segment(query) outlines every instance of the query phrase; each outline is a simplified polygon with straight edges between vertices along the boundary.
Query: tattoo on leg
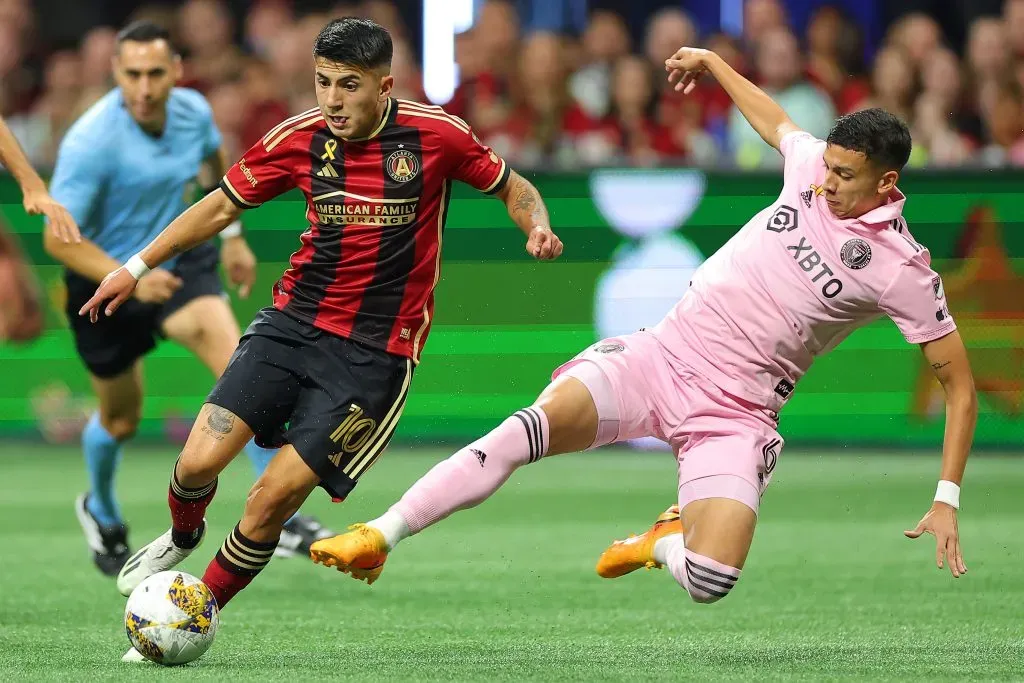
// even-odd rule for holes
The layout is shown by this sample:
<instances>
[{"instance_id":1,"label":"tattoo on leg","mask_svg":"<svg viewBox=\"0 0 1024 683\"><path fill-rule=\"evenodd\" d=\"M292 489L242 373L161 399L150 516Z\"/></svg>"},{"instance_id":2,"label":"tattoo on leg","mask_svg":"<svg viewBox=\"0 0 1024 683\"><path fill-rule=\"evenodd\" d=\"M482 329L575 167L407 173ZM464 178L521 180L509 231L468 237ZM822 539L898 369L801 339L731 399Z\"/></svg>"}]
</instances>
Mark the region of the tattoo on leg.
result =
<instances>
[{"instance_id":1,"label":"tattoo on leg","mask_svg":"<svg viewBox=\"0 0 1024 683\"><path fill-rule=\"evenodd\" d=\"M944 362L937 362L932 364L932 368L936 370L938 370L950 364L952 362L950 361L946 361Z\"/></svg>"},{"instance_id":2,"label":"tattoo on leg","mask_svg":"<svg viewBox=\"0 0 1024 683\"><path fill-rule=\"evenodd\" d=\"M223 440L224 436L230 433L233 428L235 419L235 415L229 411L218 406L211 406L208 416L207 423L200 429L205 433L211 436L219 441Z\"/></svg>"}]
</instances>

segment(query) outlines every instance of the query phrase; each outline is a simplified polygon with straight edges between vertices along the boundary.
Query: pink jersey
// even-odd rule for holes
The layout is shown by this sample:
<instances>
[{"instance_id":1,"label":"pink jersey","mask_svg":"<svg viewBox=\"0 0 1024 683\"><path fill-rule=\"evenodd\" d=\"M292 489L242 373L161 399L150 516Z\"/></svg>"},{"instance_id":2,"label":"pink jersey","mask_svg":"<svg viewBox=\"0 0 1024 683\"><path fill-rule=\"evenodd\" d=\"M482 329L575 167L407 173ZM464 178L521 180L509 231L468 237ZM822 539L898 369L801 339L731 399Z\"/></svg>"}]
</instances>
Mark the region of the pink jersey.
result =
<instances>
[{"instance_id":1,"label":"pink jersey","mask_svg":"<svg viewBox=\"0 0 1024 683\"><path fill-rule=\"evenodd\" d=\"M948 310L940 277L931 269L929 252L912 238L901 213L906 198L896 189L885 204L855 219L834 218L819 187L826 177L823 156L826 143L800 131L785 135L780 145L785 159L783 190L776 202L759 213L699 268L687 293L652 331L674 361L707 377L726 392L776 411L781 408L816 357L831 350L853 331L885 314L891 317L909 343L921 343L940 338L957 328Z\"/></svg>"}]
</instances>

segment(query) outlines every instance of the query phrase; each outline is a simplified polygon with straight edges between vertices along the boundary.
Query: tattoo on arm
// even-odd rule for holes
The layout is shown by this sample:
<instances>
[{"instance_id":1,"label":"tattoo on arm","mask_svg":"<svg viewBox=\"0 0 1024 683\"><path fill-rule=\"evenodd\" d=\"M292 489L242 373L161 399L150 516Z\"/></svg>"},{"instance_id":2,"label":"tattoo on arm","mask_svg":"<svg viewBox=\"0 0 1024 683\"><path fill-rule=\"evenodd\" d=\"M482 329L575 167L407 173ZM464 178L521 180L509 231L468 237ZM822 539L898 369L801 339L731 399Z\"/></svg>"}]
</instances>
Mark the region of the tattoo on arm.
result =
<instances>
[{"instance_id":1,"label":"tattoo on arm","mask_svg":"<svg viewBox=\"0 0 1024 683\"><path fill-rule=\"evenodd\" d=\"M219 441L223 440L224 436L230 433L234 427L235 415L229 411L218 406L211 406L206 423L200 430Z\"/></svg>"},{"instance_id":2,"label":"tattoo on arm","mask_svg":"<svg viewBox=\"0 0 1024 683\"><path fill-rule=\"evenodd\" d=\"M509 212L512 218L525 230L531 229L536 225L547 225L548 221L547 212L542 199L534 186L522 177L515 175L514 180L514 186L509 195Z\"/></svg>"},{"instance_id":3,"label":"tattoo on arm","mask_svg":"<svg viewBox=\"0 0 1024 683\"><path fill-rule=\"evenodd\" d=\"M936 362L931 365L934 370L938 370L944 367L945 367L951 363L951 361L945 361L943 362Z\"/></svg>"}]
</instances>

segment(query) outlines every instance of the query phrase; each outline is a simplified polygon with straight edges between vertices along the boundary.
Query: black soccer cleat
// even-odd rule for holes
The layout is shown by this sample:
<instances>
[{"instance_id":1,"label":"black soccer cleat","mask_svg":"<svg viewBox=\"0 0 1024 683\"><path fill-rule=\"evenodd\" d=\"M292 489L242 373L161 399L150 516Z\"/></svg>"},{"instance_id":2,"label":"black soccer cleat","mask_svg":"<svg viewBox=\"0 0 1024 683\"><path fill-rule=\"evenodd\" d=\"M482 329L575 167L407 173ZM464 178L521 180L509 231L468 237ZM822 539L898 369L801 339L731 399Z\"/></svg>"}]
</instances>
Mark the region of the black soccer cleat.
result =
<instances>
[{"instance_id":1,"label":"black soccer cleat","mask_svg":"<svg viewBox=\"0 0 1024 683\"><path fill-rule=\"evenodd\" d=\"M284 525L278 545L275 551L275 557L292 557L300 554L308 557L311 545L316 541L335 536L335 532L325 528L316 517L305 515L296 515Z\"/></svg>"},{"instance_id":2,"label":"black soccer cleat","mask_svg":"<svg viewBox=\"0 0 1024 683\"><path fill-rule=\"evenodd\" d=\"M87 508L88 493L83 493L75 500L76 515L85 535L89 547L92 552L94 565L104 574L112 577L116 577L130 555L127 537L128 529L124 524L108 525L101 524Z\"/></svg>"}]
</instances>

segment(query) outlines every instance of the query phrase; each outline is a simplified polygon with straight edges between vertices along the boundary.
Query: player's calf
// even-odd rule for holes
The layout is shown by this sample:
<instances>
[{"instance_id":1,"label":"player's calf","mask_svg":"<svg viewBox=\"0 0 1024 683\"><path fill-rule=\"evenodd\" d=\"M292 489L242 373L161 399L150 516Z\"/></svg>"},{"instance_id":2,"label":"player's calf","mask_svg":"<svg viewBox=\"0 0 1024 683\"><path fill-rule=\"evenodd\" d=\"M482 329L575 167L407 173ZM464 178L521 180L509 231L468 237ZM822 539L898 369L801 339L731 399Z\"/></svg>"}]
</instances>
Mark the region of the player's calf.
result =
<instances>
[{"instance_id":1,"label":"player's calf","mask_svg":"<svg viewBox=\"0 0 1024 683\"><path fill-rule=\"evenodd\" d=\"M660 539L654 544L653 553L656 561L667 566L670 572L679 585L686 589L693 600L700 603L713 603L725 597L737 583L753 538L757 516L750 503L756 504L755 500L741 501L737 499L722 497L712 497L691 501L682 508L681 522L686 534L674 534Z\"/></svg>"},{"instance_id":2,"label":"player's calf","mask_svg":"<svg viewBox=\"0 0 1024 683\"><path fill-rule=\"evenodd\" d=\"M274 458L265 472L253 486L247 499L243 517L225 540L214 559L209 563L202 581L211 589L221 608L250 583L266 566L273 556L284 524L298 509L319 482L319 478L305 463L292 446L286 446Z\"/></svg>"},{"instance_id":3,"label":"player's calf","mask_svg":"<svg viewBox=\"0 0 1024 683\"><path fill-rule=\"evenodd\" d=\"M686 548L682 534L672 534L661 539L655 543L654 559L661 564L666 565L676 582L687 591L693 601L700 603L712 603L726 597L739 580L741 570L690 550Z\"/></svg>"}]
</instances>

